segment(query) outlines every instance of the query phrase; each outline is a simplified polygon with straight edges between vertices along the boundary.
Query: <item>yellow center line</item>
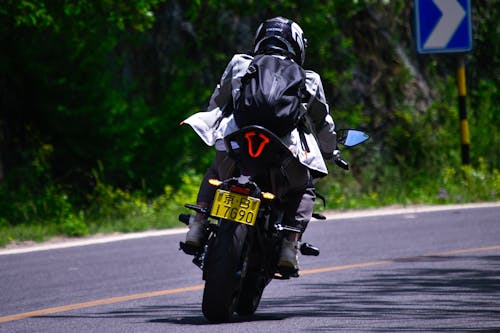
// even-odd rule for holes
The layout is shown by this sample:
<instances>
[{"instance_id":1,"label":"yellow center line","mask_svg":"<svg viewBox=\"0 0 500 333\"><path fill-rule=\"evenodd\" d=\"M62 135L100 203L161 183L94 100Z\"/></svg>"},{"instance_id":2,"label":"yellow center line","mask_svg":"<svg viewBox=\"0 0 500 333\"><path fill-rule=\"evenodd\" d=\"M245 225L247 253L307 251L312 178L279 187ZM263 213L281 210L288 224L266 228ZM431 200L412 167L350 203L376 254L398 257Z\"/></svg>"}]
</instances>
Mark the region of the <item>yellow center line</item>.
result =
<instances>
[{"instance_id":1,"label":"yellow center line","mask_svg":"<svg viewBox=\"0 0 500 333\"><path fill-rule=\"evenodd\" d=\"M375 261L355 264L351 264L338 266L334 266L315 269L302 270L300 271L300 275L316 274L321 273L350 269L361 268L372 266L382 265L392 263L395 261L391 260L382 260L380 261Z\"/></svg>"},{"instance_id":2,"label":"yellow center line","mask_svg":"<svg viewBox=\"0 0 500 333\"><path fill-rule=\"evenodd\" d=\"M38 316L42 316L57 313L86 308L134 300L182 293L192 291L203 290L204 284L197 285L179 288L140 293L135 294L103 299L92 301L61 306L43 309L11 315L0 317L0 323L4 323ZM443 257L461 254L482 252L487 251L500 250L500 245L454 250L444 252L427 254L413 257L374 261L362 263L333 266L315 269L301 270L301 275L315 274L343 270L361 268L389 264L397 262L403 259L408 260L439 256Z\"/></svg>"},{"instance_id":3,"label":"yellow center line","mask_svg":"<svg viewBox=\"0 0 500 333\"><path fill-rule=\"evenodd\" d=\"M495 245L497 246L492 246L473 248L448 251L439 253L431 253L412 257L402 258L383 260L361 263L338 266L327 267L315 269L303 270L300 271L300 275L304 275L321 273L335 271L350 269L361 268L389 264L402 261L403 260L411 260L427 258L432 257L443 257L461 254L480 252L496 250L500 250L500 245Z\"/></svg>"},{"instance_id":4,"label":"yellow center line","mask_svg":"<svg viewBox=\"0 0 500 333\"><path fill-rule=\"evenodd\" d=\"M498 250L500 249L500 245L496 245L492 246L488 246L475 248L463 249L455 250L439 253L432 253L425 255L426 257L433 256L449 256L453 255L470 253L479 252L489 251Z\"/></svg>"},{"instance_id":5,"label":"yellow center line","mask_svg":"<svg viewBox=\"0 0 500 333\"><path fill-rule=\"evenodd\" d=\"M98 300L55 307L33 311L0 317L0 323L3 323L27 318L31 317L40 316L80 309L128 301L146 298L169 295L191 291L202 290L205 285L201 284L188 287L141 293L117 297L102 299Z\"/></svg>"}]
</instances>

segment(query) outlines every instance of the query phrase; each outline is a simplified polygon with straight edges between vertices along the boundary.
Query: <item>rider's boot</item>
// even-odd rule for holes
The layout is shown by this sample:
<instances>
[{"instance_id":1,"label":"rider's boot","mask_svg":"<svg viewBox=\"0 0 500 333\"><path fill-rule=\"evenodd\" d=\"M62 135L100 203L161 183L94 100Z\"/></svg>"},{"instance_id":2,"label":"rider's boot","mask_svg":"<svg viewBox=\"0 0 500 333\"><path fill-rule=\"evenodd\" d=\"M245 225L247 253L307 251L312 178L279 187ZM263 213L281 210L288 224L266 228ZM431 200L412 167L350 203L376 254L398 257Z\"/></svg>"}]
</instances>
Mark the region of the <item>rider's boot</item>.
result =
<instances>
[{"instance_id":1,"label":"rider's boot","mask_svg":"<svg viewBox=\"0 0 500 333\"><path fill-rule=\"evenodd\" d=\"M205 240L206 236L206 221L202 219L197 218L194 216L190 216L189 223L189 229L187 233L185 243L190 246L197 248L201 248Z\"/></svg>"},{"instance_id":2,"label":"rider's boot","mask_svg":"<svg viewBox=\"0 0 500 333\"><path fill-rule=\"evenodd\" d=\"M295 277L298 276L299 266L298 257L299 245L299 241L293 241L283 238L282 246L278 263L278 269L281 274Z\"/></svg>"}]
</instances>

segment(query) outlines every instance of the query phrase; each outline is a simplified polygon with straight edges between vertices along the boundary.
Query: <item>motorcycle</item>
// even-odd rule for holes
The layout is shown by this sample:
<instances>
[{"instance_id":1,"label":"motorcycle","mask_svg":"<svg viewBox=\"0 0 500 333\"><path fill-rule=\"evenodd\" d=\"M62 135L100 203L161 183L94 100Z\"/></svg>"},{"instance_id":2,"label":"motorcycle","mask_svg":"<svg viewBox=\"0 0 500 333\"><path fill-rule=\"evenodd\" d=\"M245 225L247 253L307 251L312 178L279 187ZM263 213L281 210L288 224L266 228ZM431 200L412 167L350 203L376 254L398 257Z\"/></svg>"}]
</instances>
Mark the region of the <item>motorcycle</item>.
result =
<instances>
[{"instance_id":1,"label":"motorcycle","mask_svg":"<svg viewBox=\"0 0 500 333\"><path fill-rule=\"evenodd\" d=\"M235 313L246 316L254 314L260 302L264 289L274 279L287 279L298 276L297 274L279 271L277 267L282 241L286 234L291 232L302 233L299 229L285 225L283 221L283 214L286 203L286 193L302 186L308 179L307 170L293 155L277 136L263 127L255 126L247 126L227 136L224 141L229 158L234 162L236 167L233 175L224 180L212 179L208 182L217 189L210 208L206 208L192 204L186 204L185 207L206 216L209 222L205 225L207 238L205 244L201 249L192 247L180 241L180 248L186 253L194 256L193 263L201 268L203 280L205 281L202 304L202 311L208 321L217 323L230 321ZM336 131L338 144L348 147L354 146L368 139L368 135L361 131L349 129ZM319 249L308 243L301 243L300 250L302 255L319 255ZM336 164L348 170L348 163L337 154L335 160ZM185 224L189 223L190 214L181 214L178 219ZM323 216L314 212L313 217L320 219L327 219Z\"/></svg>"}]
</instances>

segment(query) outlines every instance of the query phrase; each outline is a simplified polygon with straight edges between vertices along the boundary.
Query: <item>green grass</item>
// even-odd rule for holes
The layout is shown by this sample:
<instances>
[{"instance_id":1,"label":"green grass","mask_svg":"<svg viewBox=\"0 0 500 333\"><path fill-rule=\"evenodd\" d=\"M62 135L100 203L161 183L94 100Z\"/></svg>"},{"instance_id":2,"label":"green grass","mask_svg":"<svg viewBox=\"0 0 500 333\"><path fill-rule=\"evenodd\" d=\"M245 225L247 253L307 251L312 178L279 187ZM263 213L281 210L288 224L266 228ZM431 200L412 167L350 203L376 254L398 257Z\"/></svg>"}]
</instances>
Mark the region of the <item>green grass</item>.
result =
<instances>
[{"instance_id":1,"label":"green grass","mask_svg":"<svg viewBox=\"0 0 500 333\"><path fill-rule=\"evenodd\" d=\"M43 242L55 237L63 236L76 238L98 234L106 234L118 232L124 233L158 229L162 229L183 226L178 220L178 214L184 211L181 204L173 205L168 209L163 209L159 211L141 214L133 213L127 216L117 218L105 217L90 219L78 223L83 223L84 227L78 224L77 225L63 228L60 225L53 222L41 221L39 223L21 224L12 226L4 225L0 227L0 247L4 247L13 242L18 243L27 242Z\"/></svg>"}]
</instances>

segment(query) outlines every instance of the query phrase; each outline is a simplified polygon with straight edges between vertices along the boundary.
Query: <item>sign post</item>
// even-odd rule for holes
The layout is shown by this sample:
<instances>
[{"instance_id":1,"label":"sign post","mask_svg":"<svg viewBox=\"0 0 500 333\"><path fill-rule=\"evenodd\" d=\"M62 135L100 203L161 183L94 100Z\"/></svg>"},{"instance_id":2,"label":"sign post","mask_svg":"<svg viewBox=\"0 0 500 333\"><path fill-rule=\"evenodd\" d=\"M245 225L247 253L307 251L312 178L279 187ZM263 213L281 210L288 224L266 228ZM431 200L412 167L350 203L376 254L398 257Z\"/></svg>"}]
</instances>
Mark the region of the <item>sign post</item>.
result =
<instances>
[{"instance_id":1,"label":"sign post","mask_svg":"<svg viewBox=\"0 0 500 333\"><path fill-rule=\"evenodd\" d=\"M470 142L469 127L467 115L466 100L466 91L465 68L465 60L463 55L458 56L457 75L458 101L459 108L460 124L461 147L462 159L462 165L470 165Z\"/></svg>"},{"instance_id":2,"label":"sign post","mask_svg":"<svg viewBox=\"0 0 500 333\"><path fill-rule=\"evenodd\" d=\"M466 165L470 164L470 158L469 153L470 141L466 105L466 94L465 65L464 54L472 50L472 35L471 12L470 0L415 0L415 18L417 51L422 54L445 53L458 53L457 76L458 101L460 120L460 131L462 151L462 164Z\"/></svg>"}]
</instances>

